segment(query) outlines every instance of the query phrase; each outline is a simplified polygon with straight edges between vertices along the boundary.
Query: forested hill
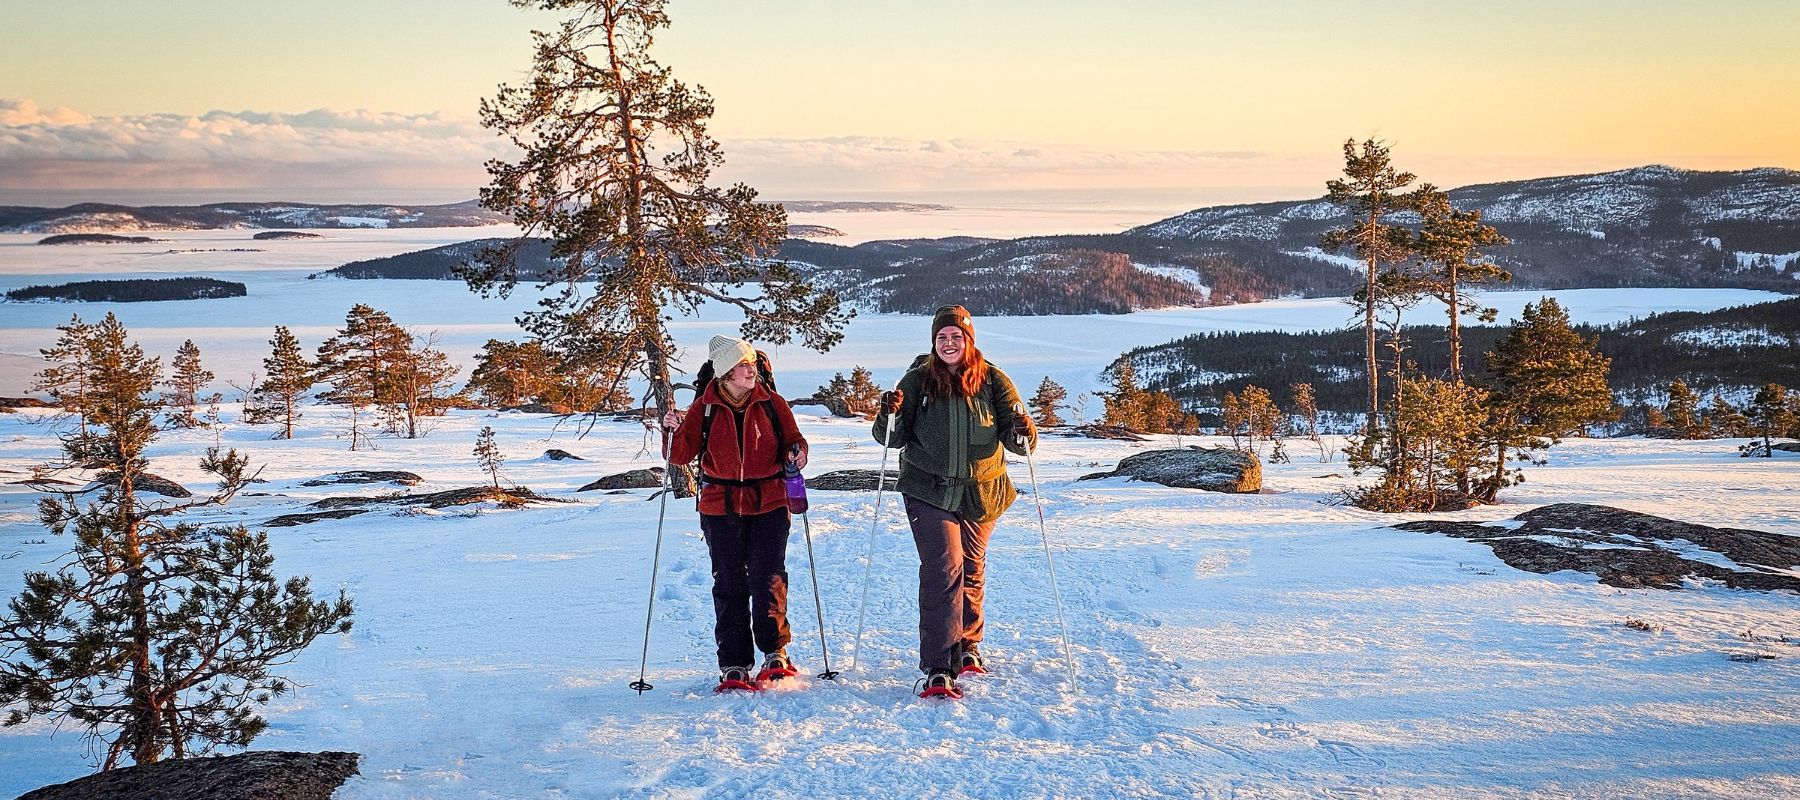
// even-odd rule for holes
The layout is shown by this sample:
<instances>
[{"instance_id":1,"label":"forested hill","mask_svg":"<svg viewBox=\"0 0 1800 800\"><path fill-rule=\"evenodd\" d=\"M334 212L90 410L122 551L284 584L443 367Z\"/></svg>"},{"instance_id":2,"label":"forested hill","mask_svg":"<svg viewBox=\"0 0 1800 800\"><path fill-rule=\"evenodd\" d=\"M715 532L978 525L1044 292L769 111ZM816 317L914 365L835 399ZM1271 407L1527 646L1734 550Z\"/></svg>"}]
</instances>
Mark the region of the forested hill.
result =
<instances>
[{"instance_id":1,"label":"forested hill","mask_svg":"<svg viewBox=\"0 0 1800 800\"><path fill-rule=\"evenodd\" d=\"M1637 403L1656 396L1677 377L1700 392L1738 394L1770 382L1800 387L1800 297L1704 312L1672 312L1610 327L1577 327L1584 337L1597 338L1600 351L1612 359L1610 382L1623 403ZM1268 389L1281 404L1291 403L1291 385L1312 383L1320 410L1353 412L1367 401L1362 365L1364 340L1360 328L1339 331L1295 333L1267 332L1197 334L1162 345L1131 350L1120 357L1131 361L1141 384L1173 395L1191 409L1217 408L1226 391L1238 392L1251 383ZM1446 332L1442 326L1407 327L1408 356L1424 374L1441 375L1447 371ZM1484 356L1508 330L1504 325L1463 327L1465 369L1473 382L1485 378Z\"/></svg>"},{"instance_id":2,"label":"forested hill","mask_svg":"<svg viewBox=\"0 0 1800 800\"><path fill-rule=\"evenodd\" d=\"M875 268L825 275L864 305L886 311L925 313L944 302L964 302L988 314L1112 313L1169 305L1230 304L1283 296L1343 296L1356 290L1362 266L1344 253L1326 253L1318 247L1322 233L1351 222L1342 207L1317 200L1203 208L1116 235L1034 237L977 246ZM1539 289L1620 287L1735 287L1800 292L1800 172L1771 168L1732 172L1696 172L1655 166L1609 173L1469 186L1449 192L1457 207L1479 209L1513 244L1491 249L1490 256L1514 273L1514 288ZM1417 215L1395 215L1393 224L1417 223Z\"/></svg>"},{"instance_id":3,"label":"forested hill","mask_svg":"<svg viewBox=\"0 0 1800 800\"><path fill-rule=\"evenodd\" d=\"M0 233L58 234L127 231L287 228L397 228L460 227L504 224L509 218L481 208L475 200L451 204L406 206L383 204L317 204L282 202L242 202L189 206L130 206L90 203L54 208L0 205Z\"/></svg>"},{"instance_id":4,"label":"forested hill","mask_svg":"<svg viewBox=\"0 0 1800 800\"><path fill-rule=\"evenodd\" d=\"M802 266L822 286L838 290L851 304L869 310L924 314L947 302L963 303L980 315L1122 313L1155 307L1232 304L1285 296L1346 296L1358 288L1362 266L1345 254L1325 253L1317 247L1321 233L1350 222L1340 207L1318 200L1204 208L1114 235L1041 236L1004 241L964 237L869 242L851 247L790 237L778 256ZM1463 187L1450 193L1460 208L1479 208L1513 243L1489 254L1515 274L1513 289L1548 289L1632 286L1757 288L1796 293L1800 283L1800 172L1778 169L1709 173L1647 167L1619 172ZM474 255L464 244L344 266L327 274L343 277L451 278L451 266ZM1397 214L1394 223L1417 222Z\"/></svg>"},{"instance_id":5,"label":"forested hill","mask_svg":"<svg viewBox=\"0 0 1800 800\"><path fill-rule=\"evenodd\" d=\"M1626 286L1695 286L1758 288L1795 293L1800 272L1800 172L1772 167L1732 172L1701 172L1649 166L1609 173L1468 186L1448 192L1457 208L1482 210L1485 221L1513 240L1511 245L1491 249L1493 259L1514 273L1514 287L1526 289L1587 288ZM1202 208L1126 232L1190 246L1202 244L1323 259L1329 257L1317 249L1321 233L1349 222L1341 206L1318 200ZM1397 215L1395 224L1417 223L1417 215Z\"/></svg>"}]
</instances>

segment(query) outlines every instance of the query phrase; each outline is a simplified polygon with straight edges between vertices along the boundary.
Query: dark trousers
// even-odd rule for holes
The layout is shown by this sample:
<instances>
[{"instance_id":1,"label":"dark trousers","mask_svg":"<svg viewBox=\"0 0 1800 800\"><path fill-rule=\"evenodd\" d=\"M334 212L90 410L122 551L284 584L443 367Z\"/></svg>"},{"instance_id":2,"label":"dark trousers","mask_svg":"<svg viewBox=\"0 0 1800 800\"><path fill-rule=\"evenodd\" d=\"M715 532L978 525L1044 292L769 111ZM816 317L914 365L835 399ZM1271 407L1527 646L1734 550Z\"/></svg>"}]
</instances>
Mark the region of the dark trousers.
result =
<instances>
[{"instance_id":1,"label":"dark trousers","mask_svg":"<svg viewBox=\"0 0 1800 800\"><path fill-rule=\"evenodd\" d=\"M983 611L985 555L994 522L977 523L909 496L905 500L905 508L919 555L920 667L922 671L951 668L956 649L964 642L980 642L984 631Z\"/></svg>"},{"instance_id":2,"label":"dark trousers","mask_svg":"<svg viewBox=\"0 0 1800 800\"><path fill-rule=\"evenodd\" d=\"M755 666L757 648L766 654L782 650L791 640L786 614L787 578L785 556L790 528L790 512L783 508L762 514L743 516L737 514L701 515L701 526L711 559L716 641L719 667Z\"/></svg>"}]
</instances>

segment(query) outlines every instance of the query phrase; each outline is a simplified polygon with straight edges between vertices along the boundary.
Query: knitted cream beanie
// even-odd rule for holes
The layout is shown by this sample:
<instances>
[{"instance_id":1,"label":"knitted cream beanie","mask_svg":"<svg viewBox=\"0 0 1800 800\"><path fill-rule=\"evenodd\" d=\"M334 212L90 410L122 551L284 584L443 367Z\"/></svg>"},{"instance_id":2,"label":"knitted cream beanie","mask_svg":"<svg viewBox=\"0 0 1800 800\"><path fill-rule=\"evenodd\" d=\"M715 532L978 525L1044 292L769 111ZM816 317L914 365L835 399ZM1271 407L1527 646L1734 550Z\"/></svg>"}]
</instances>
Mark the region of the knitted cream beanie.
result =
<instances>
[{"instance_id":1,"label":"knitted cream beanie","mask_svg":"<svg viewBox=\"0 0 1800 800\"><path fill-rule=\"evenodd\" d=\"M713 337L709 343L709 357L716 375L722 376L741 363L755 361L755 349L747 342L740 339L719 335Z\"/></svg>"}]
</instances>

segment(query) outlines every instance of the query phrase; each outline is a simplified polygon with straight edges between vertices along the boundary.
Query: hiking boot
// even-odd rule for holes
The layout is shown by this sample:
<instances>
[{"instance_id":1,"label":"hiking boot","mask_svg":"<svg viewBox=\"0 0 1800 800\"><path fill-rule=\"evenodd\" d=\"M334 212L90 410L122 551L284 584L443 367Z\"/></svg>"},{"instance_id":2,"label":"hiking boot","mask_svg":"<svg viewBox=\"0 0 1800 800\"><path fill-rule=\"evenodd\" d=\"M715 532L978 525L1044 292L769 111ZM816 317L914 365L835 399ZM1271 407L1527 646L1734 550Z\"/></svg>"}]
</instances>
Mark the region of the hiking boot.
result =
<instances>
[{"instance_id":1,"label":"hiking boot","mask_svg":"<svg viewBox=\"0 0 1800 800\"><path fill-rule=\"evenodd\" d=\"M976 642L965 642L960 645L956 659L957 671L958 675L975 674L986 674L985 661L980 653Z\"/></svg>"},{"instance_id":2,"label":"hiking boot","mask_svg":"<svg viewBox=\"0 0 1800 800\"><path fill-rule=\"evenodd\" d=\"M747 666L740 667L728 667L722 668L720 681L714 692L723 692L735 690L746 691L755 691L757 687L751 680L751 667Z\"/></svg>"},{"instance_id":3,"label":"hiking boot","mask_svg":"<svg viewBox=\"0 0 1800 800\"><path fill-rule=\"evenodd\" d=\"M932 669L929 674L921 680L923 688L919 692L920 698L945 697L952 699L960 699L962 694L956 685L955 675L950 669Z\"/></svg>"},{"instance_id":4,"label":"hiking boot","mask_svg":"<svg viewBox=\"0 0 1800 800\"><path fill-rule=\"evenodd\" d=\"M761 671L757 675L756 679L758 683L784 679L796 675L797 671L783 649L767 655Z\"/></svg>"}]
</instances>

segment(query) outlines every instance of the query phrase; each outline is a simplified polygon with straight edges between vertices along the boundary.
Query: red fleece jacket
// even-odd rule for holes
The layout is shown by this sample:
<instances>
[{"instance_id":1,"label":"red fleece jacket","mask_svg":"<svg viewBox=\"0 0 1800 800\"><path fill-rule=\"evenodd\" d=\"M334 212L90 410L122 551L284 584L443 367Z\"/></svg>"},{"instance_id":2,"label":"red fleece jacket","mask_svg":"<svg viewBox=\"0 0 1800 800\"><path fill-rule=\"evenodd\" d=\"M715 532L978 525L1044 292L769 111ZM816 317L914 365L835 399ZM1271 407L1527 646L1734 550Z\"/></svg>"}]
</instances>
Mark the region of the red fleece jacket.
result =
<instances>
[{"instance_id":1,"label":"red fleece jacket","mask_svg":"<svg viewBox=\"0 0 1800 800\"><path fill-rule=\"evenodd\" d=\"M700 514L726 515L728 494L731 499L731 512L743 515L766 513L785 506L786 496L780 479L787 452L795 443L806 449L806 440L800 435L788 402L759 383L753 387L742 413L745 427L741 440L732 407L725 402L718 381L712 382L685 413L681 425L674 431L670 444L670 462L677 464L689 463L699 454L703 485L698 504ZM706 437L707 453L699 453L706 406L713 405L710 433ZM745 482L747 486L727 486L703 478ZM771 426L771 410L780 430Z\"/></svg>"}]
</instances>

